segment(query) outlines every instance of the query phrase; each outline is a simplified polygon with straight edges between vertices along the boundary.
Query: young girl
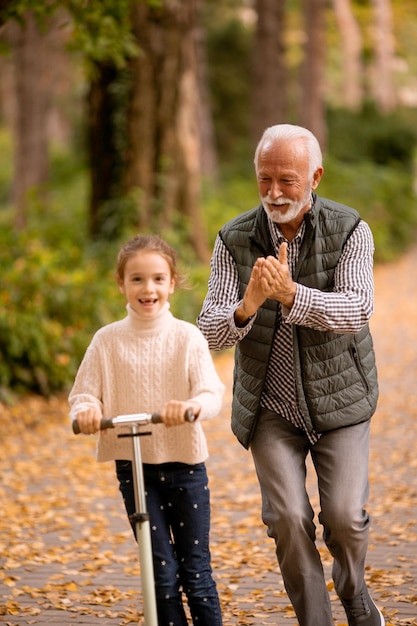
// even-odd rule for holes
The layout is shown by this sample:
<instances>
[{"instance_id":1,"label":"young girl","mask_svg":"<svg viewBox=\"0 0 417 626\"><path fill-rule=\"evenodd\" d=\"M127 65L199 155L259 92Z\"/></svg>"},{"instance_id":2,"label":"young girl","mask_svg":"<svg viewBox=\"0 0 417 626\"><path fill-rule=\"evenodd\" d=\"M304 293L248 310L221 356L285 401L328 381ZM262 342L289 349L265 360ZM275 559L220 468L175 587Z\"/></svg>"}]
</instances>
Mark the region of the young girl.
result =
<instances>
[{"instance_id":1,"label":"young girl","mask_svg":"<svg viewBox=\"0 0 417 626\"><path fill-rule=\"evenodd\" d=\"M146 426L153 434L140 438L147 507L150 518L157 609L159 626L187 626L187 621L182 600L182 591L186 594L193 622L197 626L221 626L222 620L217 590L212 575L209 546L210 504L205 461L208 455L206 440L200 421L219 414L224 388L216 373L206 341L195 325L173 317L169 309L169 299L178 281L175 252L166 242L156 236L137 235L124 245L118 255L116 278L121 292L127 299L127 316L100 329L94 336L81 364L69 397L71 419L77 419L81 433L90 434L99 431L100 419L138 412L160 412L164 424ZM117 476L128 516L135 512L132 466L132 438L118 438L119 426L98 436L97 461L115 460ZM197 418L192 424L185 421L184 413L190 407Z\"/></svg>"}]
</instances>

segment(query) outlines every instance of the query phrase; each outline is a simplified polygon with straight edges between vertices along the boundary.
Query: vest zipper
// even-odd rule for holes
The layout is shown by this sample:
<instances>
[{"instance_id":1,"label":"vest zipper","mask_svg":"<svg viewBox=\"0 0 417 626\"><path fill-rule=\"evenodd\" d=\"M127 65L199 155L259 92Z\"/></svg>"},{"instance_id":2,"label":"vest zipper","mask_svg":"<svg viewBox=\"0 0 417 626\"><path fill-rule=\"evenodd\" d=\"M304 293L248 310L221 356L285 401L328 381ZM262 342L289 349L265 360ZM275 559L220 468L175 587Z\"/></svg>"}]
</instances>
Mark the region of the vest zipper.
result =
<instances>
[{"instance_id":1,"label":"vest zipper","mask_svg":"<svg viewBox=\"0 0 417 626\"><path fill-rule=\"evenodd\" d=\"M368 382L365 375L356 344L351 344L350 349L352 356L358 372L363 382L364 386L368 393L369 393L369 387Z\"/></svg>"}]
</instances>

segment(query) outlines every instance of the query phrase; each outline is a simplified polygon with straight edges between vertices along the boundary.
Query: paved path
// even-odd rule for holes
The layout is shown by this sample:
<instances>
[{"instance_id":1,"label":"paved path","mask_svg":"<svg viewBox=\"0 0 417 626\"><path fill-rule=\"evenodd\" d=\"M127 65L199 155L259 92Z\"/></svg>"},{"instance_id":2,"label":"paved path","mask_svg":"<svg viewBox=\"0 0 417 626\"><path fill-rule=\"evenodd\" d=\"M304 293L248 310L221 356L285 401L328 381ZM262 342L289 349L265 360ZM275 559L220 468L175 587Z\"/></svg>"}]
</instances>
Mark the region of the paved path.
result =
<instances>
[{"instance_id":1,"label":"paved path","mask_svg":"<svg viewBox=\"0 0 417 626\"><path fill-rule=\"evenodd\" d=\"M97 465L93 458L94 438L72 436L68 429L65 401L55 398L48 402L32 401L10 411L0 407L0 622L13 626L52 624L56 626L85 625L119 626L143 623L138 558L122 508L111 464ZM417 267L417 249L397 263L376 268L376 312L372 322L380 375L381 399L372 427L373 438L370 464L371 492L369 507L373 520L366 578L390 626L417 625L417 430L415 425L417 416L417 299L414 274ZM206 426L211 454L208 464L212 496L212 557L224 612L224 626L293 626L297 623L284 591L274 556L273 541L267 538L259 517L260 504L258 488L250 455L237 444L230 432L228 416L231 394L231 355L225 354L216 359L219 372L228 386L223 415ZM323 558L334 610L335 625L342 626L347 622L332 588L329 556L319 536L318 544ZM309 491L317 508L314 473L310 471L308 481ZM36 422L31 429L23 427L26 421ZM15 421L10 428L10 414Z\"/></svg>"}]
</instances>

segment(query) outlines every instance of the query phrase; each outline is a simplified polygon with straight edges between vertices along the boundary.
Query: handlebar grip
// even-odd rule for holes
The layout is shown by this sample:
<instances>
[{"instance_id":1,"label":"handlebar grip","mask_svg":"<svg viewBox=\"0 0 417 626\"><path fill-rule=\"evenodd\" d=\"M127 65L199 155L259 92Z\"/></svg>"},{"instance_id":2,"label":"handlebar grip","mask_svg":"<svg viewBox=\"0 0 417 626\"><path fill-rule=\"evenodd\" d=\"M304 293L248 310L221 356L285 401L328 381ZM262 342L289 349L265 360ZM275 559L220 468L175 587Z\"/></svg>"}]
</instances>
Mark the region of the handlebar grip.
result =
<instances>
[{"instance_id":1,"label":"handlebar grip","mask_svg":"<svg viewBox=\"0 0 417 626\"><path fill-rule=\"evenodd\" d=\"M105 430L110 428L114 428L114 426L113 422L111 418L102 418L100 424L100 430ZM72 429L74 434L78 435L81 431L77 420L75 418L72 423Z\"/></svg>"},{"instance_id":2,"label":"handlebar grip","mask_svg":"<svg viewBox=\"0 0 417 626\"><path fill-rule=\"evenodd\" d=\"M194 415L193 410L190 408L189 408L185 411L184 418L185 416L185 421L190 422L190 423L195 421L196 419L196 415Z\"/></svg>"},{"instance_id":3,"label":"handlebar grip","mask_svg":"<svg viewBox=\"0 0 417 626\"><path fill-rule=\"evenodd\" d=\"M184 415L185 421L191 423L195 421L196 417L193 412L194 411L190 408L189 408L185 411ZM162 423L161 413L153 413L151 417L151 422L154 424Z\"/></svg>"}]
</instances>

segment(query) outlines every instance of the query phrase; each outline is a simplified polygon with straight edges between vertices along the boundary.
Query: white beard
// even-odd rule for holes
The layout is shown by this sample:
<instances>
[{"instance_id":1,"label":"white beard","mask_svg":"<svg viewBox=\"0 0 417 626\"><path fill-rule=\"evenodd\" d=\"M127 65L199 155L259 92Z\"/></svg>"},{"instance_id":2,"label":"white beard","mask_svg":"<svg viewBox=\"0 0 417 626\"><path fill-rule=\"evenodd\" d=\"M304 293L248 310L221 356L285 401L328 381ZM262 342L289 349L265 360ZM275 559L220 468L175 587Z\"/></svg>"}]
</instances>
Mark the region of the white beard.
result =
<instances>
[{"instance_id":1,"label":"white beard","mask_svg":"<svg viewBox=\"0 0 417 626\"><path fill-rule=\"evenodd\" d=\"M267 214L272 221L279 224L285 224L295 219L299 214L308 202L311 194L311 187L306 192L302 200L298 201L293 201L287 198L282 198L272 201L269 196L261 197L262 203ZM286 211L282 212L278 210L274 210L270 208L270 205L277 206L287 205L288 207Z\"/></svg>"}]
</instances>

